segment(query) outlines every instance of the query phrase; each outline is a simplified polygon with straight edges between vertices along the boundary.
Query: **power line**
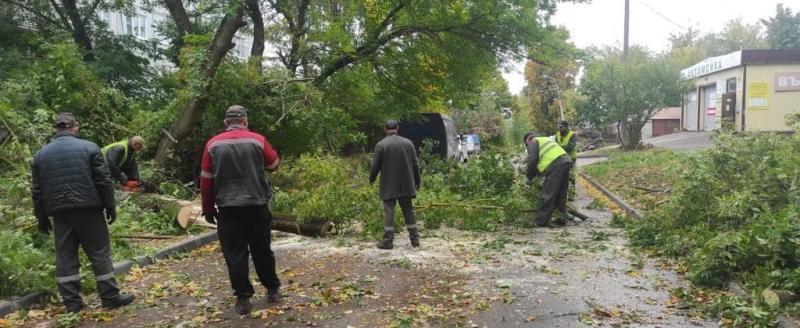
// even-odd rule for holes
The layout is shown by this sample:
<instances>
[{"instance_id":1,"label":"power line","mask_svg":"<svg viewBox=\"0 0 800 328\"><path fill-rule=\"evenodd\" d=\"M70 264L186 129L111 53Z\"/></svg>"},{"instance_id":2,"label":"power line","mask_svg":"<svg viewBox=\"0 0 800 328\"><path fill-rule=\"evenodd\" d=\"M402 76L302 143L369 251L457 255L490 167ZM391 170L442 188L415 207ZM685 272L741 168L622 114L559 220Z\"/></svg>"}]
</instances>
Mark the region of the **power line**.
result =
<instances>
[{"instance_id":1,"label":"power line","mask_svg":"<svg viewBox=\"0 0 800 328\"><path fill-rule=\"evenodd\" d=\"M640 3L659 16L668 22L682 29L686 30L689 29L685 27L680 24L677 23L666 16L659 11L643 1L644 0L639 0Z\"/></svg>"}]
</instances>

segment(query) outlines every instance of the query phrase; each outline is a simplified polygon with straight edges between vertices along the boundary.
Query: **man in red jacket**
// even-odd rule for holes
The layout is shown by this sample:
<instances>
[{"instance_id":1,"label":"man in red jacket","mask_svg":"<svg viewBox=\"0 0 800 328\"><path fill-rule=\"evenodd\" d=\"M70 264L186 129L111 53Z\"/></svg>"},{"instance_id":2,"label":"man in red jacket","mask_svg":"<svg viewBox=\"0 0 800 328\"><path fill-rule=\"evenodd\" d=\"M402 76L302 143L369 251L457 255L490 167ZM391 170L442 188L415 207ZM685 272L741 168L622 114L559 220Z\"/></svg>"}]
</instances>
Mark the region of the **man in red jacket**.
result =
<instances>
[{"instance_id":1,"label":"man in red jacket","mask_svg":"<svg viewBox=\"0 0 800 328\"><path fill-rule=\"evenodd\" d=\"M272 217L267 205L271 194L265 171L276 171L280 161L276 152L264 136L248 130L247 112L243 106L234 105L227 109L224 122L226 130L210 139L205 146L201 166L200 186L202 197L203 214L208 222L217 224L219 238L234 293L237 297L236 312L241 315L249 313L252 307L250 299L255 292L250 282L248 257L251 256L260 282L267 288L268 303L277 302L280 297L279 288L281 284L276 272L275 257L270 247L271 227Z\"/></svg>"}]
</instances>

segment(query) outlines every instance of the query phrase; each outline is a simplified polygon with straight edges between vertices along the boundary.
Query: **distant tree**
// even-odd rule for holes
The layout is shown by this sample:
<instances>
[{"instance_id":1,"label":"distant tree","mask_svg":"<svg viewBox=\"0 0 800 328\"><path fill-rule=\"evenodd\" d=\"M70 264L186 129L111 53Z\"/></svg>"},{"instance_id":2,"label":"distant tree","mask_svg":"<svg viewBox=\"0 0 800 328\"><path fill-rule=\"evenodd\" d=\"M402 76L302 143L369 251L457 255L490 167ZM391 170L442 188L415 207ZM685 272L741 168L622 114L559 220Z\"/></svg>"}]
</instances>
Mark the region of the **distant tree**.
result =
<instances>
[{"instance_id":1,"label":"distant tree","mask_svg":"<svg viewBox=\"0 0 800 328\"><path fill-rule=\"evenodd\" d=\"M800 48L800 11L793 14L792 9L781 4L776 5L776 15L767 19L762 19L761 22L766 28L767 39L770 47L774 49L795 48Z\"/></svg>"},{"instance_id":2,"label":"distant tree","mask_svg":"<svg viewBox=\"0 0 800 328\"><path fill-rule=\"evenodd\" d=\"M531 110L530 114L534 129L541 132L554 133L559 119L569 111L574 109L566 108L565 104L573 102L565 98L574 94L569 91L574 88L576 76L578 72L578 60L581 52L569 41L569 33L564 27L547 27L549 33L530 49L525 69L526 87L525 92L531 104Z\"/></svg>"},{"instance_id":3,"label":"distant tree","mask_svg":"<svg viewBox=\"0 0 800 328\"><path fill-rule=\"evenodd\" d=\"M628 62L623 62L621 52L617 50L610 51L590 61L587 66L579 89L588 99L587 109L594 111L600 110L604 118L597 117L598 112L586 113L590 116L596 116L590 120L614 122L618 124L623 149L635 149L641 140L641 129L654 113L663 107L679 105L682 85L679 69L671 65L666 55L653 55L643 48L632 47Z\"/></svg>"}]
</instances>

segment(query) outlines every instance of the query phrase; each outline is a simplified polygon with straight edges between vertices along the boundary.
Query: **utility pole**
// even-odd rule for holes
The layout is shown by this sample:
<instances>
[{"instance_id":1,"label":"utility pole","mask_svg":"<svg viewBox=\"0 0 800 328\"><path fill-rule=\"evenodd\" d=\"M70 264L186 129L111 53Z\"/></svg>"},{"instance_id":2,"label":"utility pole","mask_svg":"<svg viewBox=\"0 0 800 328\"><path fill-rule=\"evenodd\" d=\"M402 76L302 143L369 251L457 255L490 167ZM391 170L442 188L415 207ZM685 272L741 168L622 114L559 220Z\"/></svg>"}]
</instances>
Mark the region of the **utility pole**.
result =
<instances>
[{"instance_id":1,"label":"utility pole","mask_svg":"<svg viewBox=\"0 0 800 328\"><path fill-rule=\"evenodd\" d=\"M630 0L625 0L624 24L624 33L623 58L626 63L628 59L629 47L629 12L630 14L629 6Z\"/></svg>"}]
</instances>

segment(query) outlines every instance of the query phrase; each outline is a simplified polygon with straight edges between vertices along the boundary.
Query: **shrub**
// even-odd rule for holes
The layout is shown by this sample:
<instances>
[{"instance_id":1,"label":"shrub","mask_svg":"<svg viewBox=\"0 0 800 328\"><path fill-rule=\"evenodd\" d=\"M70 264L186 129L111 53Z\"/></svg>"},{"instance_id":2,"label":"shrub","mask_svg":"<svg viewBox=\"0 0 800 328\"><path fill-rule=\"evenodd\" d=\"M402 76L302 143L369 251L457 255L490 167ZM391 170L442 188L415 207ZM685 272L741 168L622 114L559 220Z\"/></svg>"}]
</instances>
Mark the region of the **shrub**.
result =
<instances>
[{"instance_id":1,"label":"shrub","mask_svg":"<svg viewBox=\"0 0 800 328\"><path fill-rule=\"evenodd\" d=\"M0 230L0 280L4 283L0 283L0 297L7 297L21 295L30 291L47 290L53 287L54 263L49 252L42 251L45 249L52 249L52 240L49 248L37 248L31 235L24 233Z\"/></svg>"}]
</instances>

